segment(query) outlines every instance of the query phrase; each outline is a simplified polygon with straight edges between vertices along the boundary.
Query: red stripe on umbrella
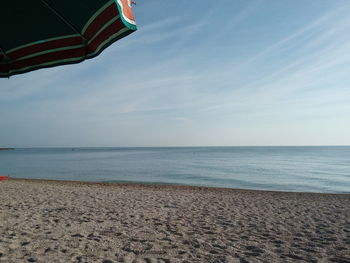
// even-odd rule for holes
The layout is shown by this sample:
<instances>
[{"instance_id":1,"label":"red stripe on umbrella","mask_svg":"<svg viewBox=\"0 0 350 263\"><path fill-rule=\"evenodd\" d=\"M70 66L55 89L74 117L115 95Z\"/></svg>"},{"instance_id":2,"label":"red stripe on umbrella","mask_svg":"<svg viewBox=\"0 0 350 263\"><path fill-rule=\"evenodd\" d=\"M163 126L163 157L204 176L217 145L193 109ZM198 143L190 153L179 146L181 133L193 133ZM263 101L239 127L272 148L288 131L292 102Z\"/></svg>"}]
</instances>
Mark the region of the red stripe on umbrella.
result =
<instances>
[{"instance_id":1,"label":"red stripe on umbrella","mask_svg":"<svg viewBox=\"0 0 350 263\"><path fill-rule=\"evenodd\" d=\"M59 51L41 55L26 59L20 60L15 62L11 65L11 69L22 69L27 67L34 66L59 60L75 58L83 58L85 54L85 47L81 47L83 48L79 48L68 50Z\"/></svg>"},{"instance_id":2,"label":"red stripe on umbrella","mask_svg":"<svg viewBox=\"0 0 350 263\"><path fill-rule=\"evenodd\" d=\"M75 37L70 37L61 39L51 40L44 41L43 43L35 43L32 45L10 52L7 54L9 58L13 60L29 55L34 54L38 52L42 52L53 49L66 47L73 46L81 44L83 44L83 39L79 36L73 36Z\"/></svg>"},{"instance_id":3,"label":"red stripe on umbrella","mask_svg":"<svg viewBox=\"0 0 350 263\"><path fill-rule=\"evenodd\" d=\"M97 16L90 24L87 28L85 32L83 32L86 39L91 39L98 31L104 25L112 19L118 16L119 13L118 12L117 6L113 3Z\"/></svg>"},{"instance_id":4,"label":"red stripe on umbrella","mask_svg":"<svg viewBox=\"0 0 350 263\"><path fill-rule=\"evenodd\" d=\"M93 53L101 44L111 36L119 31L124 28L124 26L123 22L119 19L118 19L106 28L90 43L88 47L89 49L89 53Z\"/></svg>"}]
</instances>

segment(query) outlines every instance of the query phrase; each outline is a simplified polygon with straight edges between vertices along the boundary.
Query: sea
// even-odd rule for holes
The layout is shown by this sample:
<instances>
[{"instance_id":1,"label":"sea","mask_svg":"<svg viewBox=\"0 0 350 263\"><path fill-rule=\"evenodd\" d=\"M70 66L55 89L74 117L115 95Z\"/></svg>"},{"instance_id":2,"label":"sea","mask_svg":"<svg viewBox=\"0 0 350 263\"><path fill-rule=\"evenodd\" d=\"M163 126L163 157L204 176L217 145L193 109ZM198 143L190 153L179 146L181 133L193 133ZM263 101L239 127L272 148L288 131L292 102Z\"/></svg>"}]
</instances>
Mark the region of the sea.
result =
<instances>
[{"instance_id":1,"label":"sea","mask_svg":"<svg viewBox=\"0 0 350 263\"><path fill-rule=\"evenodd\" d=\"M97 182L118 182L171 184L197 186L281 191L331 193L350 193L350 146L312 146L307 147L120 147L88 148L22 148L0 151L0 175L9 175L14 178L27 178L84 181Z\"/></svg>"}]
</instances>

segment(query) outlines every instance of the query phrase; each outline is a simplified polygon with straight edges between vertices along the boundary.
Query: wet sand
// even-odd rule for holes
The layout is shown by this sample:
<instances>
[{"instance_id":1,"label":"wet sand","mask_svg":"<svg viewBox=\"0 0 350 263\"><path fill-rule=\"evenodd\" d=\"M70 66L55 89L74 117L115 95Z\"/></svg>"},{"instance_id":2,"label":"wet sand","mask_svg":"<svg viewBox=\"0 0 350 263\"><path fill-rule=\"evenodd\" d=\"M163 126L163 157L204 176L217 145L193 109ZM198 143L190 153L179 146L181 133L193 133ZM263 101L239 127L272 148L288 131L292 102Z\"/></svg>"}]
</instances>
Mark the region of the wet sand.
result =
<instances>
[{"instance_id":1,"label":"wet sand","mask_svg":"<svg viewBox=\"0 0 350 263\"><path fill-rule=\"evenodd\" d=\"M271 192L196 187L125 184L109 184L13 179L0 182L0 262L99 262L103 263L120 262L150 263L161 262L210 262L214 263L235 262L350 262L350 195Z\"/></svg>"}]
</instances>

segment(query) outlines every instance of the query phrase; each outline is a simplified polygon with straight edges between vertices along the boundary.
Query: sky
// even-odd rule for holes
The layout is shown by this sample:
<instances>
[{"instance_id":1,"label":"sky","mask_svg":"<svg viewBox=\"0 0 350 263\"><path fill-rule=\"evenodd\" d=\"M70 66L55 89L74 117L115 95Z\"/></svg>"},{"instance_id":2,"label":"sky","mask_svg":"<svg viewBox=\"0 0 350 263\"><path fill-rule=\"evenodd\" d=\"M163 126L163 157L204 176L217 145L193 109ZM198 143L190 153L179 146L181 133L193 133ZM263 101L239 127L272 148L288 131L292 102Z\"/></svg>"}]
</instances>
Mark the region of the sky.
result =
<instances>
[{"instance_id":1,"label":"sky","mask_svg":"<svg viewBox=\"0 0 350 263\"><path fill-rule=\"evenodd\" d=\"M294 0L255 0L187 1L138 0L134 10L138 31L113 44L97 57L77 64L39 70L5 79L0 79L0 147L48 147L159 146L209 146L350 145L350 0Z\"/></svg>"}]
</instances>

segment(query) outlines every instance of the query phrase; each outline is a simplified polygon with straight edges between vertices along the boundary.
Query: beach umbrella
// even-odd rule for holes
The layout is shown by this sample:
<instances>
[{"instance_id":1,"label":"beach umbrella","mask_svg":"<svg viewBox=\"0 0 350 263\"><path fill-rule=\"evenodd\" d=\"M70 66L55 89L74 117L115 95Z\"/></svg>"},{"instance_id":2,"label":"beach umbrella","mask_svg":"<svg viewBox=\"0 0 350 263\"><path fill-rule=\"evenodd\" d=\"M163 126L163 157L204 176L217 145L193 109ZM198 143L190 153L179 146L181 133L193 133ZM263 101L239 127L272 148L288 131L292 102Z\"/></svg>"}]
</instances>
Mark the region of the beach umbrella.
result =
<instances>
[{"instance_id":1,"label":"beach umbrella","mask_svg":"<svg viewBox=\"0 0 350 263\"><path fill-rule=\"evenodd\" d=\"M8 77L12 75L19 74L42 68L52 67L59 65L77 63L96 56L112 43L135 31L136 26L131 7L131 0L2 0L1 5L0 23L1 27L0 38L0 77Z\"/></svg>"}]
</instances>

